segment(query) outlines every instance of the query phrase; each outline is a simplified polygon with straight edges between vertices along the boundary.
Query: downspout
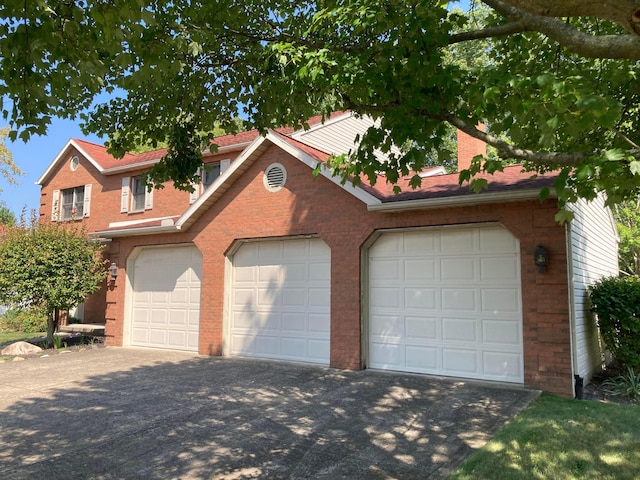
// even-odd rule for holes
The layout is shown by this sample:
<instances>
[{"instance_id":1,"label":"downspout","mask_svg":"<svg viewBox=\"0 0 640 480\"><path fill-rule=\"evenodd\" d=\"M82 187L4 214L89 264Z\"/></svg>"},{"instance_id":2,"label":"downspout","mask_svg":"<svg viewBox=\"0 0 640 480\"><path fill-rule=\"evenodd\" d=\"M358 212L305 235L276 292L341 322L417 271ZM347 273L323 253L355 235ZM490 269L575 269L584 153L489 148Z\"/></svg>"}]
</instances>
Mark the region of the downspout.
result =
<instances>
[{"instance_id":1,"label":"downspout","mask_svg":"<svg viewBox=\"0 0 640 480\"><path fill-rule=\"evenodd\" d=\"M574 394L577 399L582 399L583 395L583 384L584 380L579 374L577 344L575 336L576 328L575 295L575 289L573 265L572 234L571 224L567 221L565 228L566 249L567 261L568 288L570 337L572 371L574 382Z\"/></svg>"}]
</instances>

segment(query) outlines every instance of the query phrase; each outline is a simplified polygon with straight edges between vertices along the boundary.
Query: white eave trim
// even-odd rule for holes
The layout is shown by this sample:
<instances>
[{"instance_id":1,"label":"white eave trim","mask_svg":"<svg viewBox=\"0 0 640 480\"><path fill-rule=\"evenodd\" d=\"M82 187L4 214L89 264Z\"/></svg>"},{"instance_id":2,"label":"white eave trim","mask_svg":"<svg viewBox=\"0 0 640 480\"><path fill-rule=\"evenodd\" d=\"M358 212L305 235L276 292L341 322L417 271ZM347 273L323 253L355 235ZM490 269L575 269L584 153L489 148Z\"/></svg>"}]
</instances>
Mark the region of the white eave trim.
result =
<instances>
[{"instance_id":1,"label":"white eave trim","mask_svg":"<svg viewBox=\"0 0 640 480\"><path fill-rule=\"evenodd\" d=\"M459 196L421 199L388 202L375 205L368 206L368 211L396 212L416 210L423 210L452 207L471 206L485 204L531 200L539 198L541 188L510 191L478 193L472 193ZM557 195L553 190L549 196L553 198Z\"/></svg>"},{"instance_id":2,"label":"white eave trim","mask_svg":"<svg viewBox=\"0 0 640 480\"><path fill-rule=\"evenodd\" d=\"M94 232L89 235L92 237L97 237L112 238L119 237L138 236L165 233L177 233L181 230L179 225L172 225L168 226L163 226L143 227L114 230L106 230Z\"/></svg>"},{"instance_id":3,"label":"white eave trim","mask_svg":"<svg viewBox=\"0 0 640 480\"><path fill-rule=\"evenodd\" d=\"M323 163L319 173L326 178L366 204L369 208L381 204L381 200L349 182L343 183L340 177L332 175L329 168ZM302 150L292 145L270 130L266 136L272 143L309 166L313 171L320 162Z\"/></svg>"},{"instance_id":4,"label":"white eave trim","mask_svg":"<svg viewBox=\"0 0 640 480\"><path fill-rule=\"evenodd\" d=\"M61 160L63 156L67 151L69 147L73 146L77 150L101 173L104 173L104 169L77 143L74 139L70 139L63 147L55 158L50 164L46 170L35 183L37 185L42 185L46 181L53 170Z\"/></svg>"}]
</instances>

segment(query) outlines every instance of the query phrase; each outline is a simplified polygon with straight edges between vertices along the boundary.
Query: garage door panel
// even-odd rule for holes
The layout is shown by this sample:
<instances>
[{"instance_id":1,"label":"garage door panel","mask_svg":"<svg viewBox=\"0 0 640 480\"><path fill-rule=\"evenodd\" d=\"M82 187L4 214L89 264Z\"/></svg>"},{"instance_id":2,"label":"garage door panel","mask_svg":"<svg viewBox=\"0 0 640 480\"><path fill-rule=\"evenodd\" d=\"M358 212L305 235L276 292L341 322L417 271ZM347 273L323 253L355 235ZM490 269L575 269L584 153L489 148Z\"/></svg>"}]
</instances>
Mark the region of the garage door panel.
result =
<instances>
[{"instance_id":1,"label":"garage door panel","mask_svg":"<svg viewBox=\"0 0 640 480\"><path fill-rule=\"evenodd\" d=\"M484 289L481 291L482 305L482 312L491 312L497 315L506 313L513 314L520 312L520 298L518 290L514 288L509 289Z\"/></svg>"},{"instance_id":2,"label":"garage door panel","mask_svg":"<svg viewBox=\"0 0 640 480\"><path fill-rule=\"evenodd\" d=\"M476 329L478 320L471 318L466 319L462 318L442 318L442 332L443 330L442 340L453 342L478 342L478 337Z\"/></svg>"},{"instance_id":3,"label":"garage door panel","mask_svg":"<svg viewBox=\"0 0 640 480\"><path fill-rule=\"evenodd\" d=\"M423 317L407 316L404 321L405 329L405 337L409 340L435 340L439 338L438 330L439 322L437 318Z\"/></svg>"},{"instance_id":4,"label":"garage door panel","mask_svg":"<svg viewBox=\"0 0 640 480\"><path fill-rule=\"evenodd\" d=\"M400 301L401 289L392 287L387 288L373 287L371 290L369 301L372 307L389 308L398 308L400 305Z\"/></svg>"},{"instance_id":5,"label":"garage door panel","mask_svg":"<svg viewBox=\"0 0 640 480\"><path fill-rule=\"evenodd\" d=\"M449 348L443 348L442 352L443 358L443 369L444 373L465 376L477 375L481 373L479 367L478 357L479 355L476 350Z\"/></svg>"},{"instance_id":6,"label":"garage door panel","mask_svg":"<svg viewBox=\"0 0 640 480\"><path fill-rule=\"evenodd\" d=\"M453 288L442 288L441 290L442 302L441 307L443 311L466 311L468 312L478 310L476 293L475 289Z\"/></svg>"},{"instance_id":7,"label":"garage door panel","mask_svg":"<svg viewBox=\"0 0 640 480\"><path fill-rule=\"evenodd\" d=\"M390 232L381 234L369 250L368 330L369 338L368 367L523 383L522 342L522 315L520 282L520 256L518 242L509 232L498 226L479 226Z\"/></svg>"},{"instance_id":8,"label":"garage door panel","mask_svg":"<svg viewBox=\"0 0 640 480\"><path fill-rule=\"evenodd\" d=\"M201 268L201 255L195 247L188 247L152 248L142 250L134 262L133 275L133 302L131 325L131 345L198 351Z\"/></svg>"},{"instance_id":9,"label":"garage door panel","mask_svg":"<svg viewBox=\"0 0 640 480\"><path fill-rule=\"evenodd\" d=\"M500 345L519 346L522 335L521 328L515 322L505 321L483 320L482 323L482 327L483 343Z\"/></svg>"},{"instance_id":10,"label":"garage door panel","mask_svg":"<svg viewBox=\"0 0 640 480\"><path fill-rule=\"evenodd\" d=\"M246 243L239 248L233 258L232 291L232 305L229 330L230 354L269 358L292 359L327 364L329 360L328 348L330 331L330 260L328 247L320 239L303 239ZM255 273L248 273L251 268Z\"/></svg>"},{"instance_id":11,"label":"garage door panel","mask_svg":"<svg viewBox=\"0 0 640 480\"><path fill-rule=\"evenodd\" d=\"M404 289L405 307L409 309L433 310L437 308L437 303L436 296L437 292L436 289L430 288L422 288L410 287Z\"/></svg>"},{"instance_id":12,"label":"garage door panel","mask_svg":"<svg viewBox=\"0 0 640 480\"><path fill-rule=\"evenodd\" d=\"M521 359L519 355L512 353L491 351L493 352L484 352L483 357L484 370L486 374L487 378L498 380L508 380L517 381L520 375L520 372L522 368Z\"/></svg>"},{"instance_id":13,"label":"garage door panel","mask_svg":"<svg viewBox=\"0 0 640 480\"><path fill-rule=\"evenodd\" d=\"M413 281L413 280L432 281L437 278L436 263L434 259L410 259L404 261L404 280ZM391 274L391 275L383 270L382 273L391 279L399 278L398 276ZM397 261L387 261L386 264L397 264Z\"/></svg>"},{"instance_id":14,"label":"garage door panel","mask_svg":"<svg viewBox=\"0 0 640 480\"><path fill-rule=\"evenodd\" d=\"M330 315L327 313L323 313L319 314L309 313L308 318L308 332L313 333L322 334L322 337L328 345L328 340L330 332Z\"/></svg>"},{"instance_id":15,"label":"garage door panel","mask_svg":"<svg viewBox=\"0 0 640 480\"><path fill-rule=\"evenodd\" d=\"M308 304L310 308L317 307L329 307L330 303L330 288L318 288L310 287L308 290Z\"/></svg>"},{"instance_id":16,"label":"garage door panel","mask_svg":"<svg viewBox=\"0 0 640 480\"><path fill-rule=\"evenodd\" d=\"M405 349L405 362L407 367L412 371L416 373L429 373L438 371L439 348L431 346L424 346L408 345Z\"/></svg>"},{"instance_id":17,"label":"garage door panel","mask_svg":"<svg viewBox=\"0 0 640 480\"><path fill-rule=\"evenodd\" d=\"M459 253L462 252L473 252L475 249L475 230L457 229L449 229L447 230L442 230L439 235L440 239L440 252L446 253L451 252Z\"/></svg>"},{"instance_id":18,"label":"garage door panel","mask_svg":"<svg viewBox=\"0 0 640 480\"><path fill-rule=\"evenodd\" d=\"M383 259L381 260L371 260L369 267L370 275L373 280L384 276L389 280L400 280L400 261L396 259Z\"/></svg>"},{"instance_id":19,"label":"garage door panel","mask_svg":"<svg viewBox=\"0 0 640 480\"><path fill-rule=\"evenodd\" d=\"M476 272L475 259L473 258L463 258L459 259L449 258L445 258L440 261L441 275L439 279L444 282L449 281L459 281L468 282L475 279Z\"/></svg>"},{"instance_id":20,"label":"garage door panel","mask_svg":"<svg viewBox=\"0 0 640 480\"><path fill-rule=\"evenodd\" d=\"M483 280L496 282L500 281L510 285L517 281L519 269L519 259L515 258L512 256L502 256L498 257L480 258L480 279Z\"/></svg>"}]
</instances>

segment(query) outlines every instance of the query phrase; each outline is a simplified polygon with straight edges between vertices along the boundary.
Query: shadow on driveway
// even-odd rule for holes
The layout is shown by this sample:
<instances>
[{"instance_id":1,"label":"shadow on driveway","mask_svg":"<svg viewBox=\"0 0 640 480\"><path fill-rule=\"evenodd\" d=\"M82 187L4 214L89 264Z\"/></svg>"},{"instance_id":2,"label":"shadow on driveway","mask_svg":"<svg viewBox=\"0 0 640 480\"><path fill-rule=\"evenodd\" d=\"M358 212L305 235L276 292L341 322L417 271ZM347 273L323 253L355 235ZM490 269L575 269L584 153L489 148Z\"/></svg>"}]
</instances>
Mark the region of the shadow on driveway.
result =
<instances>
[{"instance_id":1,"label":"shadow on driveway","mask_svg":"<svg viewBox=\"0 0 640 480\"><path fill-rule=\"evenodd\" d=\"M195 356L176 352L122 348L106 348L0 365L0 478L5 480L90 478L103 479L144 479L347 478L444 478L534 398L538 392L421 376L364 371L352 372L287 363Z\"/></svg>"}]
</instances>

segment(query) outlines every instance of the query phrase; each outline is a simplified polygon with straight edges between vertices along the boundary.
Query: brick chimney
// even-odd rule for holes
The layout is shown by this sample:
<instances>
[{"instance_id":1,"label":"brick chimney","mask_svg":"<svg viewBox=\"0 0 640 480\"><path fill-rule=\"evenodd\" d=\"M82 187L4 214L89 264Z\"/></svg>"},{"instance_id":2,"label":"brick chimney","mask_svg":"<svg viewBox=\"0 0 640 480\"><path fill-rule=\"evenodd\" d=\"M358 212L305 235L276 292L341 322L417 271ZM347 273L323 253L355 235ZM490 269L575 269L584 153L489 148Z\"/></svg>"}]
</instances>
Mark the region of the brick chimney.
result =
<instances>
[{"instance_id":1,"label":"brick chimney","mask_svg":"<svg viewBox=\"0 0 640 480\"><path fill-rule=\"evenodd\" d=\"M457 137L458 171L459 171L469 168L472 160L476 155L486 155L486 144L480 140L473 137L457 129ZM485 130L485 123L479 123L476 128L481 131Z\"/></svg>"}]
</instances>

